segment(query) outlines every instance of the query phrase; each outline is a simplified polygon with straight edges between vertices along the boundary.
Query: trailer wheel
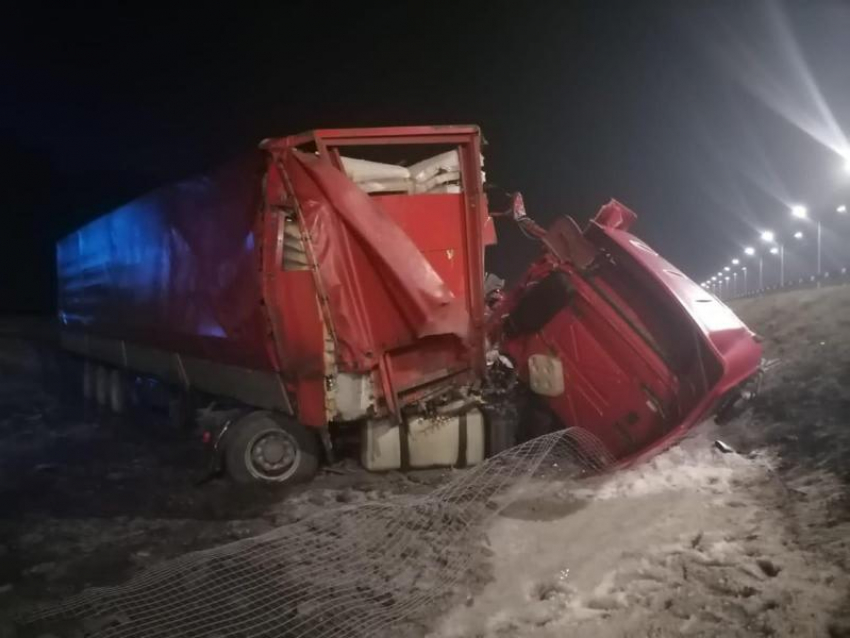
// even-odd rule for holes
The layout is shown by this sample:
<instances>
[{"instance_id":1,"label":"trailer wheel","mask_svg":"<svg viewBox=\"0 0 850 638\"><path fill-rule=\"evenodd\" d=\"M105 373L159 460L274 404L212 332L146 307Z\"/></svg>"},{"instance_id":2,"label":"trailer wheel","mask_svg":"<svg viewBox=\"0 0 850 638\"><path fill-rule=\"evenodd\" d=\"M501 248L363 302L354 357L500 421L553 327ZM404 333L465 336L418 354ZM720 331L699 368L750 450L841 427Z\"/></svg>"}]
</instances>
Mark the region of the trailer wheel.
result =
<instances>
[{"instance_id":1,"label":"trailer wheel","mask_svg":"<svg viewBox=\"0 0 850 638\"><path fill-rule=\"evenodd\" d=\"M265 483L290 484L309 480L317 471L319 450L316 436L302 425L281 415L268 412L254 412L235 423L225 442L225 466L230 477L237 483Z\"/></svg>"}]
</instances>

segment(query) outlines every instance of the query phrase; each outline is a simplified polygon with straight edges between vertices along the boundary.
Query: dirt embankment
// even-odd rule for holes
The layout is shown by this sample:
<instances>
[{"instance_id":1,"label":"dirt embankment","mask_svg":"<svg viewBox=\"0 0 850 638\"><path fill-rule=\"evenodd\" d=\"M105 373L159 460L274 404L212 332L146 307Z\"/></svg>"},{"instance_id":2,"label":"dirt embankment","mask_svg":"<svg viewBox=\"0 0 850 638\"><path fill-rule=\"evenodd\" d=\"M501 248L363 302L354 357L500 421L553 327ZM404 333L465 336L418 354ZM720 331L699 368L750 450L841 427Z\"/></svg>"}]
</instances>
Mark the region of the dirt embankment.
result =
<instances>
[{"instance_id":1,"label":"dirt embankment","mask_svg":"<svg viewBox=\"0 0 850 638\"><path fill-rule=\"evenodd\" d=\"M783 470L830 471L850 483L850 352L850 286L797 291L738 301L732 308L764 339L765 358L779 360L778 367L767 377L764 390L754 408L754 427L747 432L753 445L772 445L779 451Z\"/></svg>"}]
</instances>

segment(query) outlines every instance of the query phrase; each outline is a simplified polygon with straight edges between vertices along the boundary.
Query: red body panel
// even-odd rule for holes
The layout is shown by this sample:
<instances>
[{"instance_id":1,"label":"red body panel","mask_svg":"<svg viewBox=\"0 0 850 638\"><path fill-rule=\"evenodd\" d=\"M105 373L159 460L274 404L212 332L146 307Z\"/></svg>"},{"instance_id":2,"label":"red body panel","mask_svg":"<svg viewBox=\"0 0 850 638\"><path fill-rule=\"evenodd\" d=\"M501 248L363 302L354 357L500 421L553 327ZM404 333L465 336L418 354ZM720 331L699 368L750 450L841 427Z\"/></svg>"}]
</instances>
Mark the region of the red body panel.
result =
<instances>
[{"instance_id":1,"label":"red body panel","mask_svg":"<svg viewBox=\"0 0 850 638\"><path fill-rule=\"evenodd\" d=\"M459 194L382 195L375 198L378 204L411 239L455 297L462 300L466 298L466 267L463 261L463 197Z\"/></svg>"},{"instance_id":2,"label":"red body panel","mask_svg":"<svg viewBox=\"0 0 850 638\"><path fill-rule=\"evenodd\" d=\"M529 381L528 357L534 353L559 357L564 369L564 393L543 399L562 424L584 428L598 437L615 457L625 463L652 453L674 442L694 425L710 416L723 395L757 373L762 352L753 335L727 307L703 290L627 230L636 215L615 201L603 208L583 233L582 259L589 249L595 256L590 264L581 269L566 255L546 254L529 272L523 283L494 312L498 321L515 310L522 297L554 272L566 273L572 289L570 298L541 329L529 334L503 335L501 325L494 326L494 338L502 338L502 348L516 363L520 376Z\"/></svg>"},{"instance_id":3,"label":"red body panel","mask_svg":"<svg viewBox=\"0 0 850 638\"><path fill-rule=\"evenodd\" d=\"M405 403L451 389L454 385L480 377L484 370L483 295L483 249L494 240L481 185L479 134L477 127L407 127L325 131L266 141L262 152L217 172L159 190L98 219L59 242L57 252L60 286L60 318L69 329L225 364L279 373L294 397L301 422L318 427L326 422L326 389L331 375L340 371L372 375L385 411L397 415ZM450 146L458 151L462 193L369 196L347 177L340 162L339 147L401 144ZM286 219L297 221L308 262L301 270L283 269L286 252L284 234ZM319 153L300 152L296 146L312 142Z\"/></svg>"},{"instance_id":4,"label":"red body panel","mask_svg":"<svg viewBox=\"0 0 850 638\"><path fill-rule=\"evenodd\" d=\"M640 240L623 229L607 226L597 220L595 226L633 258L636 265L652 277L656 286L668 301L686 315L697 328L702 340L712 352L713 356L722 368L722 372L714 389L716 395L721 395L750 377L758 370L762 352L761 346L755 341L753 332L723 303L698 285Z\"/></svg>"},{"instance_id":5,"label":"red body panel","mask_svg":"<svg viewBox=\"0 0 850 638\"><path fill-rule=\"evenodd\" d=\"M369 370L384 351L411 345L419 338L440 334L451 334L464 341L469 335L469 316L462 299L457 298L418 249L414 241L375 200L364 193L336 168L316 157L291 151L281 157L280 162L288 177L314 252L313 259L323 288L336 337L340 364L350 370Z\"/></svg>"}]
</instances>

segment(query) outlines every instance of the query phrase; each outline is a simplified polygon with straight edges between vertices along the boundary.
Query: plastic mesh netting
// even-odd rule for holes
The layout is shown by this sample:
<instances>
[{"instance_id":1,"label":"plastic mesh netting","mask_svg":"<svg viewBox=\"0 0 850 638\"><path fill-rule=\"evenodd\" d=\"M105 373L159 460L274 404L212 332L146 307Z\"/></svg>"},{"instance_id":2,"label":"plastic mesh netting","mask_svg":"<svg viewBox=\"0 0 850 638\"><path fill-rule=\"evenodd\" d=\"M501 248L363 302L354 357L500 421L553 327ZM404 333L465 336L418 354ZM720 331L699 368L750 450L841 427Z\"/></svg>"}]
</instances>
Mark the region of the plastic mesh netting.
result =
<instances>
[{"instance_id":1,"label":"plastic mesh netting","mask_svg":"<svg viewBox=\"0 0 850 638\"><path fill-rule=\"evenodd\" d=\"M510 504L517 493L532 480L564 479L603 469L613 461L601 443L585 431L575 428L546 435L500 453L424 497L400 497L384 502L335 507L263 535L187 555L148 570L120 586L90 589L55 606L37 609L20 620L28 624L78 618L89 635L114 638L149 637L344 637L411 635L442 610L462 599L472 582L486 574L488 553L485 530L490 519ZM411 630L400 632L403 623Z\"/></svg>"}]
</instances>

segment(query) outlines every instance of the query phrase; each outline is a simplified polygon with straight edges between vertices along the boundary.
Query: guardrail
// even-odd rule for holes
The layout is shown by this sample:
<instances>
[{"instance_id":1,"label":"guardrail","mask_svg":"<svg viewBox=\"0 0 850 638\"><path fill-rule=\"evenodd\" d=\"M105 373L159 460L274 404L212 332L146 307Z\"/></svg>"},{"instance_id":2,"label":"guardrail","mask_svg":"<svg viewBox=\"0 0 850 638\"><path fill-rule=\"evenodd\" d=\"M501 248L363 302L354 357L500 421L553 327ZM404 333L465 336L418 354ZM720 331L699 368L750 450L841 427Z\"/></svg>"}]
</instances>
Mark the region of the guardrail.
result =
<instances>
[{"instance_id":1,"label":"guardrail","mask_svg":"<svg viewBox=\"0 0 850 638\"><path fill-rule=\"evenodd\" d=\"M719 297L724 301L728 301L755 297L798 289L819 288L828 286L845 285L850 284L850 269L845 267L837 270L824 272L820 275L813 275L786 281L784 286L770 286L735 295Z\"/></svg>"}]
</instances>

